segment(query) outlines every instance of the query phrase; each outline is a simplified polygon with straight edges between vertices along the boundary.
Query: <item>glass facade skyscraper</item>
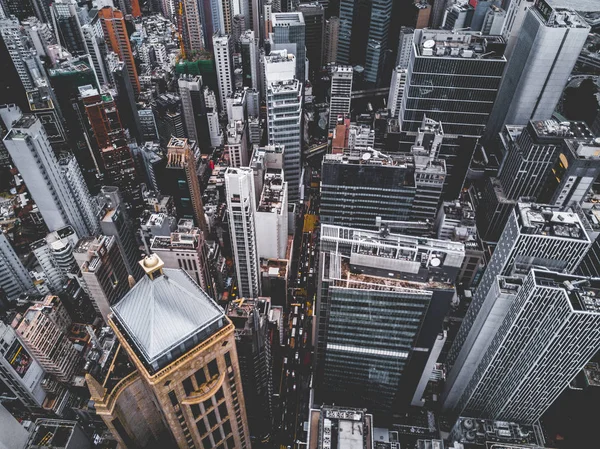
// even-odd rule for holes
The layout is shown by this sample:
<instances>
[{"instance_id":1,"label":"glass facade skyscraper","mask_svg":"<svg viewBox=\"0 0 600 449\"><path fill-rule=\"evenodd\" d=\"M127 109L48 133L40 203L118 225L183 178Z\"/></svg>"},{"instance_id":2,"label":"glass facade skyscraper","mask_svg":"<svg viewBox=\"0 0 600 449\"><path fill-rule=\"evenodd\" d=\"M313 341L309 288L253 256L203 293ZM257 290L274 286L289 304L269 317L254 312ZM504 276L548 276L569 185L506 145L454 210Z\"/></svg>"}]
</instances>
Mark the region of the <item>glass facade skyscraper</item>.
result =
<instances>
[{"instance_id":1,"label":"glass facade skyscraper","mask_svg":"<svg viewBox=\"0 0 600 449\"><path fill-rule=\"evenodd\" d=\"M392 0L340 0L340 22L336 63L355 66L359 65L364 67L365 81L372 83L378 83L384 63L384 55L388 48L388 36L393 4Z\"/></svg>"}]
</instances>

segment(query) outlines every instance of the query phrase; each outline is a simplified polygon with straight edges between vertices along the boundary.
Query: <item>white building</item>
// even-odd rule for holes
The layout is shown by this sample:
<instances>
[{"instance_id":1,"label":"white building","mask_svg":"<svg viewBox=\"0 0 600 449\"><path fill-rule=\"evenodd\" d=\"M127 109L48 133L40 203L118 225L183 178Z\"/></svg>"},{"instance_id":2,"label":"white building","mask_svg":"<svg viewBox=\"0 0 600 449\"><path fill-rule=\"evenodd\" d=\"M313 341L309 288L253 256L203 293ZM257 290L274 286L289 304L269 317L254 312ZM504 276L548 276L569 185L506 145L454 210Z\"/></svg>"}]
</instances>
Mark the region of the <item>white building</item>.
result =
<instances>
[{"instance_id":1,"label":"white building","mask_svg":"<svg viewBox=\"0 0 600 449\"><path fill-rule=\"evenodd\" d=\"M233 90L233 67L232 56L233 50L231 37L226 34L221 33L213 35L213 44L217 78L221 110L226 111L226 98Z\"/></svg>"},{"instance_id":2,"label":"white building","mask_svg":"<svg viewBox=\"0 0 600 449\"><path fill-rule=\"evenodd\" d=\"M486 137L490 139L495 138L504 125L525 125L531 120L546 120L552 116L590 31L590 26L576 11L549 7L545 2L539 2L528 10L523 21L522 28L527 29L528 33L520 33L503 76L496 101L486 128Z\"/></svg>"},{"instance_id":3,"label":"white building","mask_svg":"<svg viewBox=\"0 0 600 449\"><path fill-rule=\"evenodd\" d=\"M231 167L244 167L248 166L249 157L248 142L248 131L246 123L242 120L237 120L235 121L229 121L227 128L227 143L224 148L229 152L230 164Z\"/></svg>"},{"instance_id":4,"label":"white building","mask_svg":"<svg viewBox=\"0 0 600 449\"><path fill-rule=\"evenodd\" d=\"M225 180L227 208L229 220L229 224L236 269L237 284L239 297L260 297L260 272L255 221L256 207L253 170L249 168L230 168L225 172Z\"/></svg>"},{"instance_id":5,"label":"white building","mask_svg":"<svg viewBox=\"0 0 600 449\"><path fill-rule=\"evenodd\" d=\"M517 207L513 210L492 257L476 290L468 310L447 357L447 363L450 369L442 399L444 409L451 410L455 409L493 337L501 326L511 304L511 297L506 295L500 277L523 278L531 268L545 267L551 271L573 272L592 244L592 243L576 213L568 212L560 212L547 206L524 203L518 203Z\"/></svg>"},{"instance_id":6,"label":"white building","mask_svg":"<svg viewBox=\"0 0 600 449\"><path fill-rule=\"evenodd\" d=\"M246 97L246 90L237 90L228 95L226 101L227 109L227 117L229 122L234 121L245 121Z\"/></svg>"},{"instance_id":7,"label":"white building","mask_svg":"<svg viewBox=\"0 0 600 449\"><path fill-rule=\"evenodd\" d=\"M335 66L333 70L331 77L330 106L329 115L329 130L335 127L337 123L338 117L346 118L350 113L353 71L352 66Z\"/></svg>"},{"instance_id":8,"label":"white building","mask_svg":"<svg viewBox=\"0 0 600 449\"><path fill-rule=\"evenodd\" d=\"M265 71L267 87L267 119L268 141L269 145L278 144L285 146L284 161L284 168L285 178L288 185L288 193L290 202L296 202L300 197L301 154L302 140L302 83L295 79L292 70L294 57L286 52L279 52L274 56L272 51L272 55L265 58Z\"/></svg>"},{"instance_id":9,"label":"white building","mask_svg":"<svg viewBox=\"0 0 600 449\"><path fill-rule=\"evenodd\" d=\"M531 424L535 423L581 371L600 348L600 300L596 298L600 290L600 279L580 277L542 270L532 269L524 280L510 285L510 279L499 279L499 283L505 280L504 291L509 298L506 316L502 324L495 333L461 396L454 411L464 411L465 416Z\"/></svg>"},{"instance_id":10,"label":"white building","mask_svg":"<svg viewBox=\"0 0 600 449\"><path fill-rule=\"evenodd\" d=\"M61 171L59 163L49 142L48 137L40 121L36 116L28 114L22 116L13 124L11 129L4 139L4 143L21 175L49 230L53 231L71 225L79 237L91 235L95 231L86 220L75 195L65 177Z\"/></svg>"},{"instance_id":11,"label":"white building","mask_svg":"<svg viewBox=\"0 0 600 449\"><path fill-rule=\"evenodd\" d=\"M283 170L268 170L264 175L262 191L258 200L257 212L255 216L256 226L257 246L259 258L268 258L285 259L288 237L288 218L287 195L287 184L284 180Z\"/></svg>"},{"instance_id":12,"label":"white building","mask_svg":"<svg viewBox=\"0 0 600 449\"><path fill-rule=\"evenodd\" d=\"M390 118L397 118L400 114L407 77L407 69L403 68L399 65L392 71L392 76L387 106L390 111Z\"/></svg>"},{"instance_id":13,"label":"white building","mask_svg":"<svg viewBox=\"0 0 600 449\"><path fill-rule=\"evenodd\" d=\"M50 291L54 293L61 292L70 275L75 274L78 270L78 266L73 254L75 248L78 242L77 236L71 227L68 226L50 233L44 238L32 243L30 247L47 280Z\"/></svg>"}]
</instances>

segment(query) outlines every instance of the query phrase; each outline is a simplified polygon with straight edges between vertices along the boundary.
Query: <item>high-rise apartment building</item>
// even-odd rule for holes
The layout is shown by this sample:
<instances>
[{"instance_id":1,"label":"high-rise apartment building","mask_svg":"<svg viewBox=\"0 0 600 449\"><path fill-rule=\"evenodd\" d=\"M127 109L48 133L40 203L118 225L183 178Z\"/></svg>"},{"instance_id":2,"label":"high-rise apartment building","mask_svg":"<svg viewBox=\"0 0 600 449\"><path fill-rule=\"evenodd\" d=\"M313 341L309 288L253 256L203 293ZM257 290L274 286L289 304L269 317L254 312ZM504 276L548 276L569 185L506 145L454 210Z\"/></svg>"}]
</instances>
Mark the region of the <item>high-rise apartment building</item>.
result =
<instances>
[{"instance_id":1,"label":"high-rise apartment building","mask_svg":"<svg viewBox=\"0 0 600 449\"><path fill-rule=\"evenodd\" d=\"M531 424L537 421L600 348L600 302L596 297L600 288L600 278L586 278L543 270L533 269L522 282L512 284L508 278L503 287L510 298L505 317L501 325L492 337L489 345L471 377L466 379L467 385L454 410L473 417L482 417Z\"/></svg>"},{"instance_id":2,"label":"high-rise apartment building","mask_svg":"<svg viewBox=\"0 0 600 449\"><path fill-rule=\"evenodd\" d=\"M247 167L250 156L248 148L248 127L244 120L229 121L226 131L227 143L225 149L229 154L230 167Z\"/></svg>"},{"instance_id":3,"label":"high-rise apartment building","mask_svg":"<svg viewBox=\"0 0 600 449\"><path fill-rule=\"evenodd\" d=\"M208 252L208 247L204 235L200 229L193 227L191 220L180 220L177 231L170 234L170 236L157 236L152 239L151 247L151 251L159 256L164 263L166 268L181 269L188 273L193 280L210 296L216 299L216 289L212 278Z\"/></svg>"},{"instance_id":4,"label":"high-rise apartment building","mask_svg":"<svg viewBox=\"0 0 600 449\"><path fill-rule=\"evenodd\" d=\"M448 355L446 362L451 367L442 399L444 408L450 410L455 408L491 340L498 330L507 314L511 301L503 293L499 277L524 277L532 267L545 267L551 271L571 273L575 270L592 243L577 215L571 212L560 212L547 206L525 203L519 203L512 212L496 248L479 284Z\"/></svg>"},{"instance_id":5,"label":"high-rise apartment building","mask_svg":"<svg viewBox=\"0 0 600 449\"><path fill-rule=\"evenodd\" d=\"M30 48L27 37L23 31L18 20L14 18L4 18L0 20L0 36L2 39L25 90L29 91L35 88L33 81L26 64L27 58L31 57L32 51Z\"/></svg>"},{"instance_id":6,"label":"high-rise apartment building","mask_svg":"<svg viewBox=\"0 0 600 449\"><path fill-rule=\"evenodd\" d=\"M302 83L291 77L294 63L298 58L293 58L284 51L272 52L270 56L265 57L265 75L267 98L267 120L268 142L270 146L276 144L285 146L284 159L284 174L289 187L288 193L290 202L296 202L300 197L301 152L302 146Z\"/></svg>"},{"instance_id":7,"label":"high-rise apartment building","mask_svg":"<svg viewBox=\"0 0 600 449\"><path fill-rule=\"evenodd\" d=\"M383 235L377 231L322 225L321 232L316 314L316 328L315 403L344 403L350 406L367 408L375 413L386 414L401 403L411 402L423 377L428 380L430 373L426 368L445 315L455 294L453 284L464 257L464 246L459 243L391 234Z\"/></svg>"},{"instance_id":8,"label":"high-rise apartment building","mask_svg":"<svg viewBox=\"0 0 600 449\"><path fill-rule=\"evenodd\" d=\"M33 288L33 283L29 274L14 250L10 242L4 234L0 232L0 288L6 295L9 300L11 300L23 293Z\"/></svg>"},{"instance_id":9,"label":"high-rise apartment building","mask_svg":"<svg viewBox=\"0 0 600 449\"><path fill-rule=\"evenodd\" d=\"M45 375L45 373L39 362L24 348L22 343L20 342L14 329L7 323L0 321L0 381L29 409L40 409L46 397L46 393L42 385Z\"/></svg>"},{"instance_id":10,"label":"high-rise apartment building","mask_svg":"<svg viewBox=\"0 0 600 449\"><path fill-rule=\"evenodd\" d=\"M403 131L416 131L424 116L443 123L446 134L478 137L482 135L495 100L506 62L503 54L505 43L501 37L493 36L479 36L474 33L437 30L415 30L412 53L408 67L407 82L400 115L400 122Z\"/></svg>"},{"instance_id":11,"label":"high-rise apartment building","mask_svg":"<svg viewBox=\"0 0 600 449\"><path fill-rule=\"evenodd\" d=\"M233 64L232 60L233 48L233 43L230 36L221 32L212 37L217 75L221 111L226 111L226 99L228 95L232 93L234 89L233 82Z\"/></svg>"},{"instance_id":12,"label":"high-rise apartment building","mask_svg":"<svg viewBox=\"0 0 600 449\"><path fill-rule=\"evenodd\" d=\"M245 403L234 335L234 326L217 304L182 270L164 268L159 256L153 255L144 259L141 264L146 274L114 308L109 321L129 359L135 364L137 374L132 374L131 381L138 375L154 399L153 404L158 408L180 449L189 448L217 447L221 444L237 448L250 447L250 440ZM135 428L136 416L121 415L105 405L100 413L110 429L121 441L130 446L129 435L139 435ZM108 392L100 386L98 393L103 396ZM154 311L149 317L144 311ZM152 413L149 409L139 413Z\"/></svg>"},{"instance_id":13,"label":"high-rise apartment building","mask_svg":"<svg viewBox=\"0 0 600 449\"><path fill-rule=\"evenodd\" d=\"M337 61L337 51L339 35L339 17L333 16L327 20L325 25L324 44L323 64L336 63Z\"/></svg>"},{"instance_id":14,"label":"high-rise apartment building","mask_svg":"<svg viewBox=\"0 0 600 449\"><path fill-rule=\"evenodd\" d=\"M330 102L329 115L329 129L333 129L336 125L339 118L343 119L349 117L351 106L352 80L353 78L353 68L348 66L337 66L332 69L331 80Z\"/></svg>"},{"instance_id":15,"label":"high-rise apartment building","mask_svg":"<svg viewBox=\"0 0 600 449\"><path fill-rule=\"evenodd\" d=\"M20 173L49 230L53 231L71 225L79 237L90 235L97 230L90 221L87 211L89 204L85 205L79 204L76 197L62 171L40 120L34 115L24 114L13 124L12 128L4 138L4 143Z\"/></svg>"},{"instance_id":16,"label":"high-rise apartment building","mask_svg":"<svg viewBox=\"0 0 600 449\"><path fill-rule=\"evenodd\" d=\"M535 0L515 0L510 2L507 8L506 15L501 32L501 34L507 42L506 56L509 60L513 51L522 27L523 21L527 12L534 4Z\"/></svg>"},{"instance_id":17,"label":"high-rise apartment building","mask_svg":"<svg viewBox=\"0 0 600 449\"><path fill-rule=\"evenodd\" d=\"M272 343L269 327L269 315L271 311L271 303L270 298L259 298L254 299L244 298L230 302L226 312L228 317L235 326L236 340L236 345L251 437L258 442L270 438L273 431L273 409L272 398L274 390L271 347Z\"/></svg>"},{"instance_id":18,"label":"high-rise apartment building","mask_svg":"<svg viewBox=\"0 0 600 449\"><path fill-rule=\"evenodd\" d=\"M573 10L550 7L544 0L538 0L535 5L528 9L521 28L528 33L520 33L504 75L497 98L486 129L486 139L495 139L504 125L526 125L529 120L545 120L551 118L569 78L578 56L587 38L590 28L586 21Z\"/></svg>"},{"instance_id":19,"label":"high-rise apartment building","mask_svg":"<svg viewBox=\"0 0 600 449\"><path fill-rule=\"evenodd\" d=\"M24 313L15 315L12 325L23 344L41 365L47 373L54 375L59 381L69 383L82 359L80 354L68 338L67 333L72 321L58 296L47 296L42 302L32 305Z\"/></svg>"},{"instance_id":20,"label":"high-rise apartment building","mask_svg":"<svg viewBox=\"0 0 600 449\"><path fill-rule=\"evenodd\" d=\"M230 233L236 269L238 293L240 297L256 297L260 295L259 258L257 245L256 214L256 202L254 182L254 174L252 168L228 168L225 175L226 198Z\"/></svg>"},{"instance_id":21,"label":"high-rise apartment building","mask_svg":"<svg viewBox=\"0 0 600 449\"><path fill-rule=\"evenodd\" d=\"M135 93L139 95L140 89L140 85L137 70L125 24L124 16L122 12L109 6L105 6L97 12L100 20L107 44L110 50L118 55L121 61L125 63L128 75L131 81L131 84Z\"/></svg>"},{"instance_id":22,"label":"high-rise apartment building","mask_svg":"<svg viewBox=\"0 0 600 449\"><path fill-rule=\"evenodd\" d=\"M194 54L204 50L202 30L202 24L200 6L202 4L194 0L184 0L180 2L181 4L182 16L177 18L177 20L181 20L183 35L182 37L187 58L191 58Z\"/></svg>"},{"instance_id":23,"label":"high-rise apartment building","mask_svg":"<svg viewBox=\"0 0 600 449\"><path fill-rule=\"evenodd\" d=\"M167 169L172 187L172 194L176 203L176 209L180 215L186 218L193 218L196 224L203 232L207 232L207 226L202 199L202 195L198 178L195 151L195 142L192 146L188 139L180 139L172 137L167 148Z\"/></svg>"},{"instance_id":24,"label":"high-rise apartment building","mask_svg":"<svg viewBox=\"0 0 600 449\"><path fill-rule=\"evenodd\" d=\"M111 306L118 302L130 289L128 274L124 260L116 241L115 237L101 235L97 237L88 237L79 241L73 252L81 273L82 278L95 310L107 323Z\"/></svg>"},{"instance_id":25,"label":"high-rise apartment building","mask_svg":"<svg viewBox=\"0 0 600 449\"><path fill-rule=\"evenodd\" d=\"M317 2L311 3L300 3L296 9L299 12L301 12L305 23L305 34L306 56L309 66L310 79L314 79L315 75L318 74L323 64L323 55L325 31L325 11L323 6Z\"/></svg>"},{"instance_id":26,"label":"high-rise apartment building","mask_svg":"<svg viewBox=\"0 0 600 449\"><path fill-rule=\"evenodd\" d=\"M371 2L363 2L356 0L340 0L340 22L336 63L353 66L359 65L364 67L364 77L365 81L376 84L380 80L384 66L385 56L388 46L388 41L393 2L389 0L375 0Z\"/></svg>"},{"instance_id":27,"label":"high-rise apartment building","mask_svg":"<svg viewBox=\"0 0 600 449\"><path fill-rule=\"evenodd\" d=\"M279 12L271 15L273 48L275 50L285 49L296 57L296 67L295 76L298 81L302 83L306 80L306 28L304 18L302 12Z\"/></svg>"},{"instance_id":28,"label":"high-rise apartment building","mask_svg":"<svg viewBox=\"0 0 600 449\"><path fill-rule=\"evenodd\" d=\"M373 446L374 438L374 428L373 415L368 413L363 409L325 405L321 405L320 409L311 409L309 413L307 442L308 440L308 449L322 449L331 447L331 441L337 441L357 449L366 449Z\"/></svg>"},{"instance_id":29,"label":"high-rise apartment building","mask_svg":"<svg viewBox=\"0 0 600 449\"><path fill-rule=\"evenodd\" d=\"M67 226L50 233L44 238L34 242L29 246L42 270L46 279L50 291L54 293L58 293L62 291L70 276L77 273L78 267L73 255L74 249L77 243L78 237L71 226Z\"/></svg>"}]
</instances>

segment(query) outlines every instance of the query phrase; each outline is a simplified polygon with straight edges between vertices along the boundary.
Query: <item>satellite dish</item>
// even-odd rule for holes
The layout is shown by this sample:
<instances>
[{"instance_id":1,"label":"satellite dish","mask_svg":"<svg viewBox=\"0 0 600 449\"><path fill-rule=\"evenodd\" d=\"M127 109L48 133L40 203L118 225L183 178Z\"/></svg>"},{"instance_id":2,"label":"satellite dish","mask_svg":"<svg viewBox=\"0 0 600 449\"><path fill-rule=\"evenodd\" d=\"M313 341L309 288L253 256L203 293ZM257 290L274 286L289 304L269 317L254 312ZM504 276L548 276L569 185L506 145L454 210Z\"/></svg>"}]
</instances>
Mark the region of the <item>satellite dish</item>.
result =
<instances>
[{"instance_id":1,"label":"satellite dish","mask_svg":"<svg viewBox=\"0 0 600 449\"><path fill-rule=\"evenodd\" d=\"M364 153L362 156L362 160L366 162L366 161L370 160L371 156L372 157L371 153Z\"/></svg>"},{"instance_id":2,"label":"satellite dish","mask_svg":"<svg viewBox=\"0 0 600 449\"><path fill-rule=\"evenodd\" d=\"M435 41L433 40L426 40L423 45L424 48L433 48L435 45Z\"/></svg>"},{"instance_id":3,"label":"satellite dish","mask_svg":"<svg viewBox=\"0 0 600 449\"><path fill-rule=\"evenodd\" d=\"M431 266L436 267L440 266L441 262L441 260L439 258L435 257L431 259L430 264Z\"/></svg>"}]
</instances>

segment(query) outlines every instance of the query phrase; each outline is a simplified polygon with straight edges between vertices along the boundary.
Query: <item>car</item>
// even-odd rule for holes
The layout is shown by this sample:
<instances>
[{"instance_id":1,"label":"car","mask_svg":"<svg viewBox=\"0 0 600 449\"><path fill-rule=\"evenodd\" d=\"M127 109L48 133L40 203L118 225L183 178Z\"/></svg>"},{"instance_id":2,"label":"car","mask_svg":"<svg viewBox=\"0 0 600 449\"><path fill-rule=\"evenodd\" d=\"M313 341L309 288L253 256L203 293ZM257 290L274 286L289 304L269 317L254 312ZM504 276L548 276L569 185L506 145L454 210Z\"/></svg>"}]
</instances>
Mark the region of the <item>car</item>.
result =
<instances>
[{"instance_id":1,"label":"car","mask_svg":"<svg viewBox=\"0 0 600 449\"><path fill-rule=\"evenodd\" d=\"M292 378L295 378L295 371L292 370L291 373Z\"/></svg>"},{"instance_id":2,"label":"car","mask_svg":"<svg viewBox=\"0 0 600 449\"><path fill-rule=\"evenodd\" d=\"M290 374L290 370L288 368L286 371L286 376L287 378Z\"/></svg>"},{"instance_id":3,"label":"car","mask_svg":"<svg viewBox=\"0 0 600 449\"><path fill-rule=\"evenodd\" d=\"M297 351L296 350L295 355L294 357L296 361L299 361L299 352Z\"/></svg>"},{"instance_id":4,"label":"car","mask_svg":"<svg viewBox=\"0 0 600 449\"><path fill-rule=\"evenodd\" d=\"M293 384L293 388L292 386L293 391L296 391L296 384Z\"/></svg>"},{"instance_id":5,"label":"car","mask_svg":"<svg viewBox=\"0 0 600 449\"><path fill-rule=\"evenodd\" d=\"M299 336L302 336L303 332L303 330L301 327L299 330Z\"/></svg>"},{"instance_id":6,"label":"car","mask_svg":"<svg viewBox=\"0 0 600 449\"><path fill-rule=\"evenodd\" d=\"M283 363L284 366L287 365L288 360L286 356L285 358L284 356Z\"/></svg>"}]
</instances>

